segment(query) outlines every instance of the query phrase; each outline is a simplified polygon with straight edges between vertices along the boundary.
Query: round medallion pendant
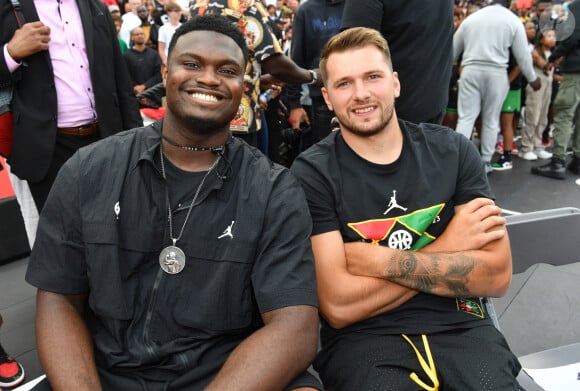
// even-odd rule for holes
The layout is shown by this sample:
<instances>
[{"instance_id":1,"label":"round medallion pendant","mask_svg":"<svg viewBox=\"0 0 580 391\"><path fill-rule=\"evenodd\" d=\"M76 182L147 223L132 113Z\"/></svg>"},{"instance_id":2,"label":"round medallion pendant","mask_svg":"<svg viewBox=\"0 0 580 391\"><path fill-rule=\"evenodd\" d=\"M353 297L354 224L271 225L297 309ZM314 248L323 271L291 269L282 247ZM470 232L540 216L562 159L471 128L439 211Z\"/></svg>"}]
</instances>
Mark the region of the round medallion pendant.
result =
<instances>
[{"instance_id":1,"label":"round medallion pendant","mask_svg":"<svg viewBox=\"0 0 580 391\"><path fill-rule=\"evenodd\" d=\"M186 258L184 252L179 248L175 246L168 246L161 251L159 258L159 262L160 266L166 273L171 274L175 274L179 273L183 270L185 266Z\"/></svg>"}]
</instances>

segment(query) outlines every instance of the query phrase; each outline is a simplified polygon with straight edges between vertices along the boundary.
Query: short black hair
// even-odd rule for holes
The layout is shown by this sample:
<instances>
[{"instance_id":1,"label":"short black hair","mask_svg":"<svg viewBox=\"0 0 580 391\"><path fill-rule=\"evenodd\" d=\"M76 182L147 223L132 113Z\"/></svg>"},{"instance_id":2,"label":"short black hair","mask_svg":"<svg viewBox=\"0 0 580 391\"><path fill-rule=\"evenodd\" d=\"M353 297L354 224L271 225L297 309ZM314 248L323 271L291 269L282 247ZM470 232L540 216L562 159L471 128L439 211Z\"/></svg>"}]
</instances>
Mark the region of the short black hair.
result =
<instances>
[{"instance_id":1,"label":"short black hair","mask_svg":"<svg viewBox=\"0 0 580 391\"><path fill-rule=\"evenodd\" d=\"M213 15L209 15L195 16L185 23L180 26L175 32L169 45L168 52L168 57L169 57L178 40L181 36L194 31L211 31L225 35L233 39L242 51L245 63L249 62L249 50L244 36L237 26L237 24L235 24L226 17L218 15Z\"/></svg>"},{"instance_id":2,"label":"short black hair","mask_svg":"<svg viewBox=\"0 0 580 391\"><path fill-rule=\"evenodd\" d=\"M493 1L493 4L500 4L507 8L509 8L511 4L511 0L497 0Z\"/></svg>"}]
</instances>

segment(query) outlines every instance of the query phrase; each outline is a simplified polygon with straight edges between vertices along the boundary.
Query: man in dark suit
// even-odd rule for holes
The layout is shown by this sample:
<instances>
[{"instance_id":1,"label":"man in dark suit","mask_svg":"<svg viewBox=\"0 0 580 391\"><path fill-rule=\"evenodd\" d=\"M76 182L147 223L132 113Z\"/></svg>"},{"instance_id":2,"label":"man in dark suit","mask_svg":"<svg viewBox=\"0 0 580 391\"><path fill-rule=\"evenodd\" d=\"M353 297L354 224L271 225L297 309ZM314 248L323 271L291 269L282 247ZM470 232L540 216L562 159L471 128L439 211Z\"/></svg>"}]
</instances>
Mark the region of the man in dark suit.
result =
<instances>
[{"instance_id":1,"label":"man in dark suit","mask_svg":"<svg viewBox=\"0 0 580 391\"><path fill-rule=\"evenodd\" d=\"M14 87L12 106L14 118L14 138L11 156L8 161L14 174L28 181L37 209L41 210L58 171L64 162L79 148L122 130L140 126L142 122L125 63L120 52L114 25L105 5L98 0L86 0L69 3L50 0L20 0L26 24L19 28L10 2L6 1L0 4L0 44L3 52L0 56L0 85L11 82Z\"/></svg>"}]
</instances>

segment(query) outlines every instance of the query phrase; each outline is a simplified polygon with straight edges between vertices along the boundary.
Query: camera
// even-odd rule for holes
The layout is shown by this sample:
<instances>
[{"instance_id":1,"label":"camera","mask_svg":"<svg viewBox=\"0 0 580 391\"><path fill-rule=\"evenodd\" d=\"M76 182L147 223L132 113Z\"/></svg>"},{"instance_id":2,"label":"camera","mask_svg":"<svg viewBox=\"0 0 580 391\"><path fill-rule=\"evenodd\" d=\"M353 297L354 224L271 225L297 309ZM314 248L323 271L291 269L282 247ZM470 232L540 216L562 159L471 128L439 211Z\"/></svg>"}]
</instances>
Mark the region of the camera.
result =
<instances>
[{"instance_id":1,"label":"camera","mask_svg":"<svg viewBox=\"0 0 580 391\"><path fill-rule=\"evenodd\" d=\"M301 124L301 129L285 128L281 130L282 142L278 147L280 162L283 166L289 167L298 155L300 151L301 138L303 133L309 131L309 127L305 124Z\"/></svg>"}]
</instances>

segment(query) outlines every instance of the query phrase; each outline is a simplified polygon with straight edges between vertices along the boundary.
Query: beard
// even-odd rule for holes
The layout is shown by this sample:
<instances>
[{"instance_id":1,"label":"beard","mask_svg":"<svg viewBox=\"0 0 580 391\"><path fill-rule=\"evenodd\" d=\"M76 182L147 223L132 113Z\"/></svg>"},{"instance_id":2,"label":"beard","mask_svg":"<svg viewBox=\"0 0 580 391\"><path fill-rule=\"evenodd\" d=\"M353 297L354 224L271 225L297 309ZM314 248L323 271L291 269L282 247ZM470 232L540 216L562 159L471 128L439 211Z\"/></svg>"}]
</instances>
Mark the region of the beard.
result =
<instances>
[{"instance_id":1,"label":"beard","mask_svg":"<svg viewBox=\"0 0 580 391\"><path fill-rule=\"evenodd\" d=\"M394 99L391 104L389 104L381 110L381 115L376 123L361 123L351 119L348 114L348 110L346 114L335 112L336 117L342 128L355 135L362 137L371 137L377 135L387 128L387 125L392 121L394 110Z\"/></svg>"},{"instance_id":2,"label":"beard","mask_svg":"<svg viewBox=\"0 0 580 391\"><path fill-rule=\"evenodd\" d=\"M199 133L203 133L208 135L223 132L225 128L229 128L230 121L205 119L191 116L186 117L187 124L191 126L192 129L196 129Z\"/></svg>"},{"instance_id":3,"label":"beard","mask_svg":"<svg viewBox=\"0 0 580 391\"><path fill-rule=\"evenodd\" d=\"M175 123L180 127L187 130L188 133L195 134L199 136L210 136L229 131L230 127L230 123L238 109L237 105L231 111L218 116L208 117L206 112L187 113L180 110L172 111L168 109L166 113L166 117L170 116Z\"/></svg>"}]
</instances>

